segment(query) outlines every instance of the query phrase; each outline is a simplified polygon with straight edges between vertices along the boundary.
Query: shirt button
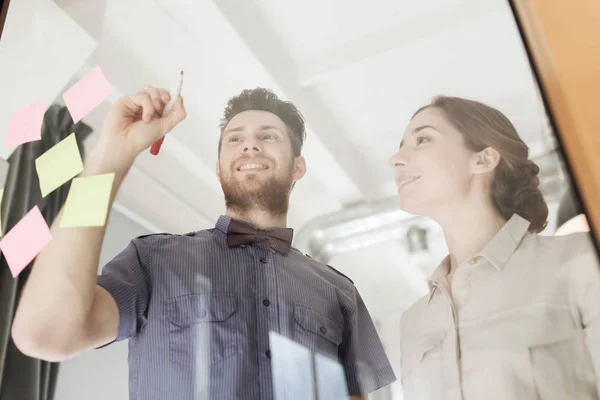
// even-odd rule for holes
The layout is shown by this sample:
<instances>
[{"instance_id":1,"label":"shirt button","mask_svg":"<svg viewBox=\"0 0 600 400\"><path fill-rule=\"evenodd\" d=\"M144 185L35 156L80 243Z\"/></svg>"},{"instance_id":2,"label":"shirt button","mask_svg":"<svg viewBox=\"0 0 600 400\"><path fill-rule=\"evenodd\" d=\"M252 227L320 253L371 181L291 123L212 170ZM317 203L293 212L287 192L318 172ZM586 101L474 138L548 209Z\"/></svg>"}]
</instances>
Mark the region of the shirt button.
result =
<instances>
[{"instance_id":1,"label":"shirt button","mask_svg":"<svg viewBox=\"0 0 600 400\"><path fill-rule=\"evenodd\" d=\"M267 259L265 257L261 257L260 260L261 263L267 263Z\"/></svg>"},{"instance_id":2,"label":"shirt button","mask_svg":"<svg viewBox=\"0 0 600 400\"><path fill-rule=\"evenodd\" d=\"M328 333L327 332L327 331L326 327L322 327L324 326L320 327L320 332L324 334Z\"/></svg>"},{"instance_id":3,"label":"shirt button","mask_svg":"<svg viewBox=\"0 0 600 400\"><path fill-rule=\"evenodd\" d=\"M269 360L271 357L271 355L270 350L267 350L265 353L266 356Z\"/></svg>"},{"instance_id":4,"label":"shirt button","mask_svg":"<svg viewBox=\"0 0 600 400\"><path fill-rule=\"evenodd\" d=\"M470 265L471 263L472 265L476 263L477 262L476 259L471 259L470 261Z\"/></svg>"},{"instance_id":5,"label":"shirt button","mask_svg":"<svg viewBox=\"0 0 600 400\"><path fill-rule=\"evenodd\" d=\"M268 299L264 299L266 300L263 300L263 305L267 307L270 306L271 303L270 302Z\"/></svg>"}]
</instances>

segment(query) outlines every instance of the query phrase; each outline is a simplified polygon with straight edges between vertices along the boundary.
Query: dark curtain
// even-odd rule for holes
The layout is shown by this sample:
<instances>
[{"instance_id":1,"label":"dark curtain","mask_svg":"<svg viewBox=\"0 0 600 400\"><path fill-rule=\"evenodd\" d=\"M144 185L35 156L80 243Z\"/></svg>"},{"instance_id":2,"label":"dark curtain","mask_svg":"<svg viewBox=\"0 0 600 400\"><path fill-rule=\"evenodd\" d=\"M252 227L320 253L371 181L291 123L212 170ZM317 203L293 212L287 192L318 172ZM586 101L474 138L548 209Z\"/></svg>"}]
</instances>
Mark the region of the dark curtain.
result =
<instances>
[{"instance_id":1,"label":"dark curtain","mask_svg":"<svg viewBox=\"0 0 600 400\"><path fill-rule=\"evenodd\" d=\"M0 0L0 40L1 38L7 16L10 0Z\"/></svg>"},{"instance_id":2,"label":"dark curtain","mask_svg":"<svg viewBox=\"0 0 600 400\"><path fill-rule=\"evenodd\" d=\"M58 105L53 105L45 112L41 140L23 144L17 148L8 160L9 166L1 207L2 233L8 232L28 212L37 204L49 227L65 202L70 186L70 181L43 198L42 197L35 165L35 159L74 132L83 159L83 141L93 132L90 127L81 122L74 124L66 108ZM0 255L0 400L53 400L59 365L31 358L23 354L15 347L10 334L11 326L22 289L29 275L32 264L28 265L17 277L13 278L4 257Z\"/></svg>"}]
</instances>

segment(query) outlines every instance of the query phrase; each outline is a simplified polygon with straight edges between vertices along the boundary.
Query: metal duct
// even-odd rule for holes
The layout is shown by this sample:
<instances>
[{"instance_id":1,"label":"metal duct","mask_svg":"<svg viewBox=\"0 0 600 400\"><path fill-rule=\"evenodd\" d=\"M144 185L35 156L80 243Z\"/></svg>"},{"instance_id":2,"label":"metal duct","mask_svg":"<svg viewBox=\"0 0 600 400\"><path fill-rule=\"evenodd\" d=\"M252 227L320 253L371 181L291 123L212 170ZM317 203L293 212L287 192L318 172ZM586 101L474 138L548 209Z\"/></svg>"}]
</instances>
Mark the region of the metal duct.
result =
<instances>
[{"instance_id":1,"label":"metal duct","mask_svg":"<svg viewBox=\"0 0 600 400\"><path fill-rule=\"evenodd\" d=\"M297 235L294 243L295 247L307 252L312 257L326 263L336 255L363 248L379 243L390 241L399 241L405 244L409 250L417 246L427 246L426 233L432 229L440 230L435 223L427 218L411 215L399 209L397 195L380 201L354 206L335 213L329 214L314 220L307 224ZM558 200L567 186L561 159L556 150L552 150L532 159L540 168L540 187L547 201L552 202Z\"/></svg>"}]
</instances>

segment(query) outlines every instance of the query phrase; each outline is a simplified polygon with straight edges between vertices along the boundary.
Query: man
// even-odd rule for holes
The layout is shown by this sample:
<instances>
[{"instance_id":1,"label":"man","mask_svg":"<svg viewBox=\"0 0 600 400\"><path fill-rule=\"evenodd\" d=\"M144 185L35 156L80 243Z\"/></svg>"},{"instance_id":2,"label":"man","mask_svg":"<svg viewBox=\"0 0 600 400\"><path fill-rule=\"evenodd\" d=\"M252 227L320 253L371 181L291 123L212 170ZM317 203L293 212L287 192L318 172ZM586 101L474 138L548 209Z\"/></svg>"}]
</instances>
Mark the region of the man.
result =
<instances>
[{"instance_id":1,"label":"man","mask_svg":"<svg viewBox=\"0 0 600 400\"><path fill-rule=\"evenodd\" d=\"M61 212L52 228L53 240L37 257L17 310L12 332L15 343L25 354L51 361L60 361L119 340L129 339L130 399L272 399L273 393L269 331L274 331L314 351L338 360L344 368L349 394L360 400L364 394L396 380L367 310L352 281L330 267L318 263L290 247L292 231L285 227L291 188L305 174L305 160L300 154L305 135L303 118L293 104L279 100L272 92L264 89L247 90L229 100L222 123L216 174L225 194L226 214L218 219L215 228L182 235L157 234L138 237L103 269L102 276L95 276L105 228L58 229ZM138 154L162 137L187 116L180 97L170 114L162 119L161 112L169 97L165 90L148 87L137 94L120 99L109 111L98 145L87 158L83 176L115 172L111 204L122 181Z\"/></svg>"}]
</instances>

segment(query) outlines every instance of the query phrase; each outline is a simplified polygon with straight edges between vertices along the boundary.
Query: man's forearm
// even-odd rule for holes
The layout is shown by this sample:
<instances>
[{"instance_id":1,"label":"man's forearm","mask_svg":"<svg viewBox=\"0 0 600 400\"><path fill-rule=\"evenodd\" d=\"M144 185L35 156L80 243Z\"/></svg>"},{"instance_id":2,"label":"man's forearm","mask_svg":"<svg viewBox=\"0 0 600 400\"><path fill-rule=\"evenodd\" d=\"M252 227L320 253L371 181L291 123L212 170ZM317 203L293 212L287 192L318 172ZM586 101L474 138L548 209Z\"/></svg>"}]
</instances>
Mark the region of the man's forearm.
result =
<instances>
[{"instance_id":1,"label":"man's forearm","mask_svg":"<svg viewBox=\"0 0 600 400\"><path fill-rule=\"evenodd\" d=\"M52 239L37 257L22 294L16 313L12 331L15 342L22 350L39 346L56 349L57 355L67 343L69 338L83 325L94 298L96 278L101 248L105 232L105 227L71 228L60 228L60 221L64 211L64 206L56 217L51 227ZM109 204L110 209L119 186L126 173L103 162L100 154L92 152L81 176L90 176L116 172Z\"/></svg>"}]
</instances>

